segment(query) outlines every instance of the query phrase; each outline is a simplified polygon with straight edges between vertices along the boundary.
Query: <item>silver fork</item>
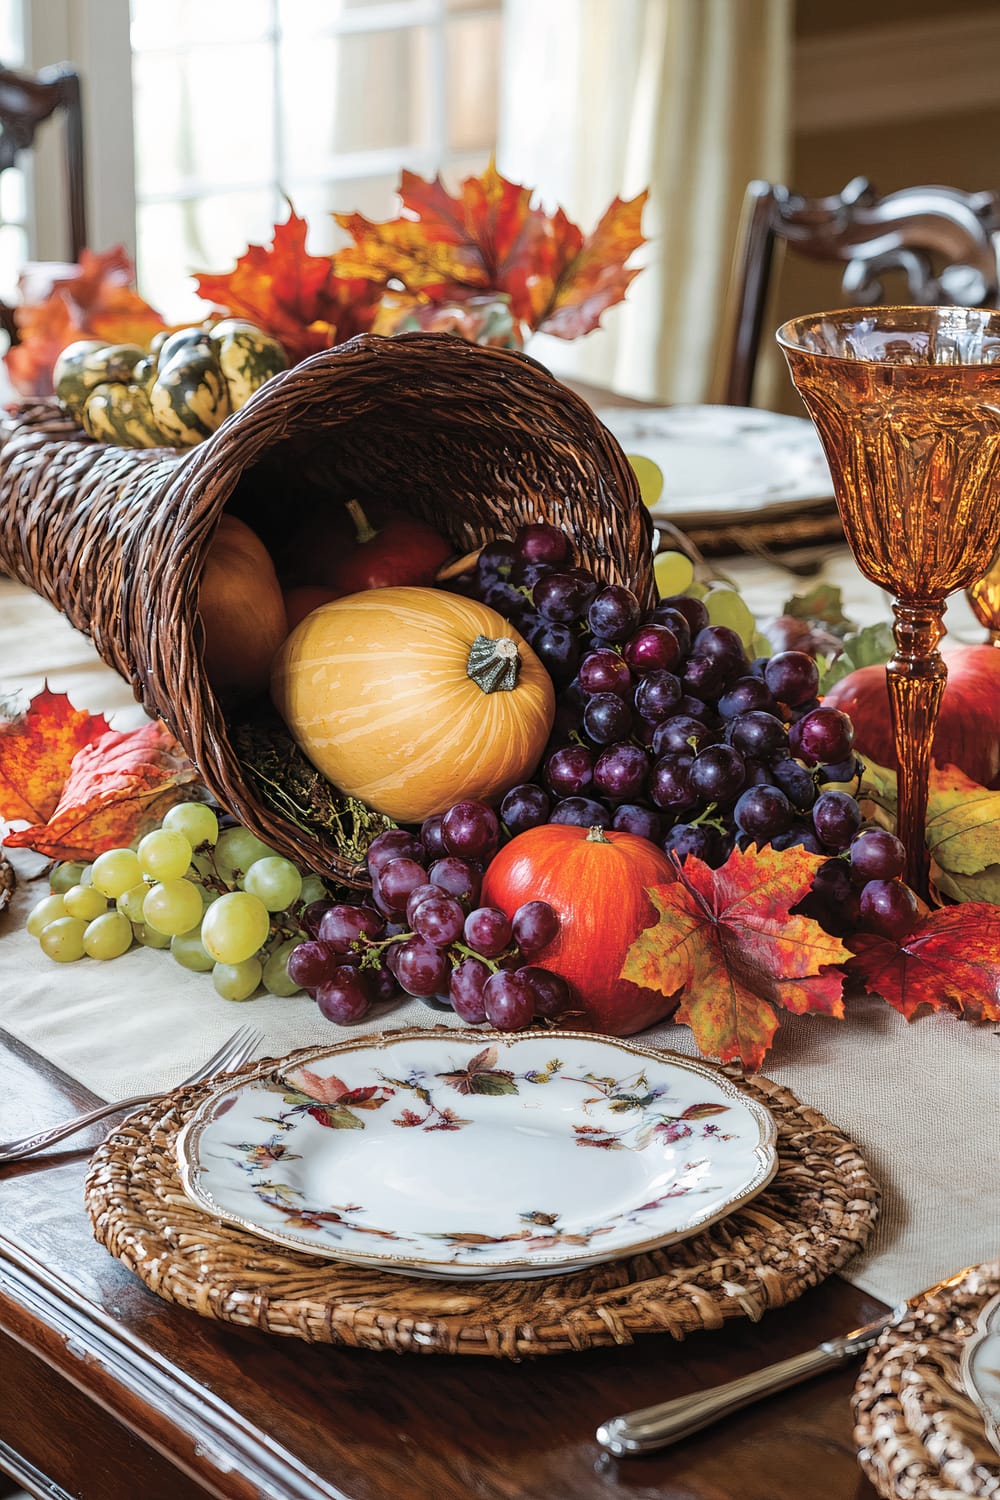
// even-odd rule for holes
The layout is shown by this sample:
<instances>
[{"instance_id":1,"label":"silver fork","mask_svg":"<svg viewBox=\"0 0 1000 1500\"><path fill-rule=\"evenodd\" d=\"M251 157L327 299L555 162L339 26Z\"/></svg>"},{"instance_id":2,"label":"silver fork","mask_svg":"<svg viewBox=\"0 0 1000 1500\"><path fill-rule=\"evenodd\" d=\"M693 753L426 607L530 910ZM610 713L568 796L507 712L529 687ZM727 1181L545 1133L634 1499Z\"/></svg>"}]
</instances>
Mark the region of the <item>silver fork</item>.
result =
<instances>
[{"instance_id":1,"label":"silver fork","mask_svg":"<svg viewBox=\"0 0 1000 1500\"><path fill-rule=\"evenodd\" d=\"M162 1097L170 1090L160 1090L100 1105L93 1109L47 1129L21 1138L0 1143L0 1166L17 1161L41 1151L97 1121L117 1112L134 1108ZM182 1087L203 1082L217 1073L238 1068L250 1058L263 1040L263 1032L249 1025L243 1025L203 1064L176 1087Z\"/></svg>"}]
</instances>

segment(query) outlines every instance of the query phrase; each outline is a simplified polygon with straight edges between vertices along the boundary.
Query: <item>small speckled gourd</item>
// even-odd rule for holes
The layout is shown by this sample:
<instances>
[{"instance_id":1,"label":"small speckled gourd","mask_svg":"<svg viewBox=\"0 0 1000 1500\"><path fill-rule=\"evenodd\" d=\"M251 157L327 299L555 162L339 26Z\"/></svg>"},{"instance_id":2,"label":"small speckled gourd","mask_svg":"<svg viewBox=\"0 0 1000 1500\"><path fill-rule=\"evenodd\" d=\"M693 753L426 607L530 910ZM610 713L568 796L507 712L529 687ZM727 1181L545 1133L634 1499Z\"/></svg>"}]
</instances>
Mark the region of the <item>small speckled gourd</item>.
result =
<instances>
[{"instance_id":1,"label":"small speckled gourd","mask_svg":"<svg viewBox=\"0 0 1000 1500\"><path fill-rule=\"evenodd\" d=\"M319 607L297 626L276 656L271 677L272 698L296 742L313 763L337 788L401 823L417 823L466 797L494 801L533 772L547 743L554 716L554 691L548 672L514 627L496 612L479 602L433 588L391 587L346 596Z\"/></svg>"}]
</instances>

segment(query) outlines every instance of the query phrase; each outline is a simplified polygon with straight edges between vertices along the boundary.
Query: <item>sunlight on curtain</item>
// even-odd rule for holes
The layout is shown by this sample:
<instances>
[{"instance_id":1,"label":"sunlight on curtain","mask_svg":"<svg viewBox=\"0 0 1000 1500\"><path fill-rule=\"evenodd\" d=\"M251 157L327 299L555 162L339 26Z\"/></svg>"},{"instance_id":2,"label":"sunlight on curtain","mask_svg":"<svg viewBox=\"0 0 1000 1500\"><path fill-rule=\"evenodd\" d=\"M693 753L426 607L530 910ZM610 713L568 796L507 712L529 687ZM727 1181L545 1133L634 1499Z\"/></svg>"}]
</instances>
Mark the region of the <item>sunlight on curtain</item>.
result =
<instances>
[{"instance_id":1,"label":"sunlight on curtain","mask_svg":"<svg viewBox=\"0 0 1000 1500\"><path fill-rule=\"evenodd\" d=\"M588 232L616 194L626 198L650 187L644 227L650 242L636 259L645 267L630 289L626 304L605 313L602 328L573 345L538 337L529 350L560 374L574 375L638 397L676 402L712 399L730 262L743 191L753 177L783 180L785 175L793 0L545 0L505 0L498 164L502 172L538 189L547 208L559 204Z\"/></svg>"}]
</instances>

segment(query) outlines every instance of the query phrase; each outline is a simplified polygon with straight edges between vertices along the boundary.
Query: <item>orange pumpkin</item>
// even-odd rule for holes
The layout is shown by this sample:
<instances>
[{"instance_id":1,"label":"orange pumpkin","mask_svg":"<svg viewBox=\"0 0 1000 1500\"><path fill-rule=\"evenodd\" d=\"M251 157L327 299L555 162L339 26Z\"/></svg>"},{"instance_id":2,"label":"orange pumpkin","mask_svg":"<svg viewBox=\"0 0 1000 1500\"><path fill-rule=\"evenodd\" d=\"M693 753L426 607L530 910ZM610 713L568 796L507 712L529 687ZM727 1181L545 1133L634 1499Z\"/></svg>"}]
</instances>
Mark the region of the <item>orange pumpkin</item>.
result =
<instances>
[{"instance_id":1,"label":"orange pumpkin","mask_svg":"<svg viewBox=\"0 0 1000 1500\"><path fill-rule=\"evenodd\" d=\"M267 690L272 659L287 634L285 603L269 552L254 531L235 516L222 515L206 558L200 585L198 607L204 629L204 662L207 679L221 702L232 704Z\"/></svg>"},{"instance_id":2,"label":"orange pumpkin","mask_svg":"<svg viewBox=\"0 0 1000 1500\"><path fill-rule=\"evenodd\" d=\"M552 824L529 829L503 847L488 866L484 878L481 904L497 906L510 917L524 901L548 901L560 918L559 934L545 950L531 956L531 962L563 976L571 985L584 1014L570 1016L570 1024L619 1036L634 1034L671 1014L678 1002L657 990L640 987L620 977L627 949L643 929L657 921L657 912L646 891L675 879L668 857L652 842L629 833Z\"/></svg>"},{"instance_id":3,"label":"orange pumpkin","mask_svg":"<svg viewBox=\"0 0 1000 1500\"><path fill-rule=\"evenodd\" d=\"M533 772L546 744L554 716L554 690L546 670L516 629L497 613L476 601L431 588L391 587L346 596L318 608L295 628L276 657L272 674L272 698L294 738L316 767L338 788L402 823L415 823L447 809L461 797L494 801Z\"/></svg>"}]
</instances>

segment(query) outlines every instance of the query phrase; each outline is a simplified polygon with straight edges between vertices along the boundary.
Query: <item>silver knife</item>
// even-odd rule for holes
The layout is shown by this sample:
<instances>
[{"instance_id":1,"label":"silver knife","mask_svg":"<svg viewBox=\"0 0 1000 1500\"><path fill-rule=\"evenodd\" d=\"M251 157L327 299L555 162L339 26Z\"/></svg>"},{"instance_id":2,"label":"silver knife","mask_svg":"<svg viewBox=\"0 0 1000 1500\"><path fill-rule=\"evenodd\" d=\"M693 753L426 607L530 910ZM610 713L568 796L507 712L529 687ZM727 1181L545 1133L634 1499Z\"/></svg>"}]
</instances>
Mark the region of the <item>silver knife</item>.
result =
<instances>
[{"instance_id":1,"label":"silver knife","mask_svg":"<svg viewBox=\"0 0 1000 1500\"><path fill-rule=\"evenodd\" d=\"M611 1418L596 1429L597 1442L617 1458L641 1455L672 1444L708 1426L722 1416L845 1363L870 1349L882 1332L904 1318L911 1304L904 1302L871 1323L784 1360L727 1383Z\"/></svg>"}]
</instances>

